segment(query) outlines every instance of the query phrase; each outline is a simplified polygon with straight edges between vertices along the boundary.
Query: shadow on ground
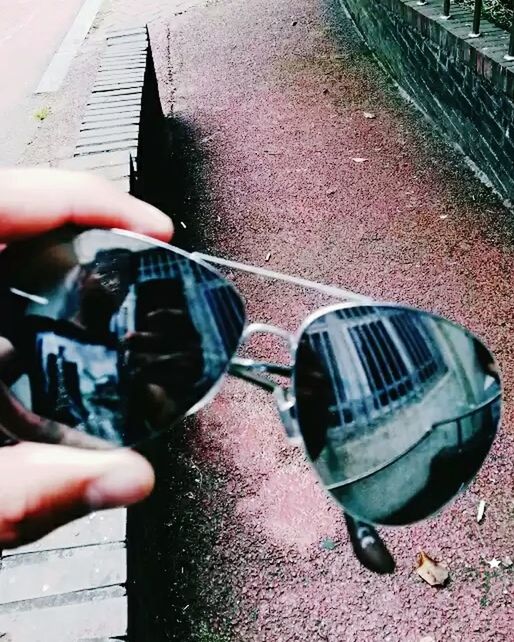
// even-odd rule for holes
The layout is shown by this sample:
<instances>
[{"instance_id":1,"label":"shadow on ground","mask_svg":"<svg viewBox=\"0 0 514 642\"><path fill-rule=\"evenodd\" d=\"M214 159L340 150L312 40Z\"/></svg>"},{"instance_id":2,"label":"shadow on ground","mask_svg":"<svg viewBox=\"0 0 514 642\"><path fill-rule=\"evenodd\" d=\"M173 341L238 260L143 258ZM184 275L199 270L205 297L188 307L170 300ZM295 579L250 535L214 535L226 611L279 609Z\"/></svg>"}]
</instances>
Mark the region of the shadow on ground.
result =
<instances>
[{"instance_id":1,"label":"shadow on ground","mask_svg":"<svg viewBox=\"0 0 514 642\"><path fill-rule=\"evenodd\" d=\"M131 601L129 613L129 639L141 642L169 641L196 642L225 642L224 637L211 632L208 624L210 587L202 583L202 575L209 566L218 530L230 510L230 505L216 502L216 513L209 504L211 494L222 485L222 480L216 470L202 462L201 467L195 463L194 445L196 428L194 420L189 420L172 431L148 444L141 450L155 466L157 481L156 488L150 499L129 511L128 527L129 537L129 594Z\"/></svg>"},{"instance_id":2,"label":"shadow on ground","mask_svg":"<svg viewBox=\"0 0 514 642\"><path fill-rule=\"evenodd\" d=\"M194 418L190 418L163 435L142 446L140 450L151 462L156 472L156 487L150 498L144 503L129 510L128 519L128 552L129 640L140 642L172 641L183 642L225 642L226 638L212 631L208 622L217 610L211 599L211 587L202 583L202 574L208 571L221 522L230 512L230 502L219 500L210 507L213 492L224 485L217 467L203 461L197 466L197 426ZM152 185L151 193L138 195L145 200L159 207L171 217L175 226L173 244L188 250L203 248L203 236L197 214L205 209L204 169L196 141L198 136L188 122L169 117L166 121L167 138L171 143L172 154L166 158L159 156L159 165L145 169L153 173L153 177L142 184ZM222 599L222 594L229 592L229 586L223 586L216 591L217 600Z\"/></svg>"}]
</instances>

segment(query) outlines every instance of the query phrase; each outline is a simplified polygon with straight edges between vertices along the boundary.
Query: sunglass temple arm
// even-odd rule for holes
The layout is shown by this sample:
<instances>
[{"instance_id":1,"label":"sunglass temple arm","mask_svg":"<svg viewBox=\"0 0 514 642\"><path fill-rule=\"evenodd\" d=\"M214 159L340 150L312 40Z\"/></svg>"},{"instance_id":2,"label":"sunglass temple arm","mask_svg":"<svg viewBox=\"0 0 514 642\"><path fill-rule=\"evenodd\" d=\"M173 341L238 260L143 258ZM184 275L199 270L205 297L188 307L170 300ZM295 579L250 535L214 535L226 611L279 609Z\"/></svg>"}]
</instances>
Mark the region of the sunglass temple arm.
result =
<instances>
[{"instance_id":1,"label":"sunglass temple arm","mask_svg":"<svg viewBox=\"0 0 514 642\"><path fill-rule=\"evenodd\" d=\"M198 252L192 252L190 258L197 259L212 264L248 273L265 278L284 282L299 286L308 289L315 290L338 299L354 301L364 303L373 303L373 299L349 290L322 284L306 279L263 268L213 256Z\"/></svg>"}]
</instances>

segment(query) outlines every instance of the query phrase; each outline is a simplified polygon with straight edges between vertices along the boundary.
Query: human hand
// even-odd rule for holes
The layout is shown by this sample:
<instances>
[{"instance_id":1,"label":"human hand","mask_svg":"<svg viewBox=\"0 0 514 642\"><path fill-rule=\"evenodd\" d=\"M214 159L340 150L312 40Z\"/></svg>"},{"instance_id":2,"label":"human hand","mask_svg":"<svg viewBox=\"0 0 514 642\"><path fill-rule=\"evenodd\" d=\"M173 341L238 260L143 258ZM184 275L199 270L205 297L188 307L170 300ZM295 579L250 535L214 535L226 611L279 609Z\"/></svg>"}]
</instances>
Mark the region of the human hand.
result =
<instances>
[{"instance_id":1,"label":"human hand","mask_svg":"<svg viewBox=\"0 0 514 642\"><path fill-rule=\"evenodd\" d=\"M0 548L14 547L34 540L63 524L95 510L130 504L142 500L151 492L154 482L154 473L149 463L137 453L124 449L99 451L25 442L0 449L0 486L3 490L0 496ZM172 226L169 218L151 206L115 189L111 184L95 176L52 169L1 169L0 174L0 244L40 234L67 224L88 227L115 227L128 229L167 241L172 235Z\"/></svg>"}]
</instances>

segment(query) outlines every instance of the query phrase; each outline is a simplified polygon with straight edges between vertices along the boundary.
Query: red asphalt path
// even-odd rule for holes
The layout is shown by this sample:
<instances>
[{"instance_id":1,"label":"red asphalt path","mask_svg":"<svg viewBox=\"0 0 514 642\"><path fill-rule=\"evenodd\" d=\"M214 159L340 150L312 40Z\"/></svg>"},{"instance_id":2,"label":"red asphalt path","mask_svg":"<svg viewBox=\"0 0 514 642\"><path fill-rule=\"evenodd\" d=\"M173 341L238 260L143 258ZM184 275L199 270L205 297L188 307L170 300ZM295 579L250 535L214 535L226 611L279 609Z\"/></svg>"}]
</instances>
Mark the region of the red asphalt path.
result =
<instances>
[{"instance_id":1,"label":"red asphalt path","mask_svg":"<svg viewBox=\"0 0 514 642\"><path fill-rule=\"evenodd\" d=\"M170 19L170 66L175 89L175 116L191 125L207 167L204 203L197 224L206 229L211 252L342 286L382 299L412 304L447 315L481 335L497 354L505 374L506 408L501 436L473 488L439 518L414 527L383 532L399 564L395 576L379 578L360 568L350 549L338 510L326 499L299 453L289 450L270 397L239 382L230 382L211 406L200 414L202 441L199 457L217 461L230 481L212 501L235 501L234 514L219 535L218 555L203 578L207 586L230 584L239 605L228 631L231 639L248 641L417 642L427 635L437 641L496 642L513 640L513 569L492 570L486 561L514 555L513 470L514 463L512 389L514 375L513 220L482 187L452 150L437 142L419 114L400 100L339 11L339 34L334 33L329 10L323 1L224 0L194 7ZM273 320L293 329L309 310L310 299L294 289L277 287L246 277L239 279L252 320ZM420 549L447 564L453 581L443 590L433 589L412 572ZM475 519L479 499L487 501L486 517L479 527ZM255 346L259 356L274 351L270 341ZM335 550L324 550L320 543L328 536L337 543ZM164 41L156 22L154 44ZM376 119L365 119L363 111L375 113ZM351 158L368 158L360 165Z\"/></svg>"}]
</instances>

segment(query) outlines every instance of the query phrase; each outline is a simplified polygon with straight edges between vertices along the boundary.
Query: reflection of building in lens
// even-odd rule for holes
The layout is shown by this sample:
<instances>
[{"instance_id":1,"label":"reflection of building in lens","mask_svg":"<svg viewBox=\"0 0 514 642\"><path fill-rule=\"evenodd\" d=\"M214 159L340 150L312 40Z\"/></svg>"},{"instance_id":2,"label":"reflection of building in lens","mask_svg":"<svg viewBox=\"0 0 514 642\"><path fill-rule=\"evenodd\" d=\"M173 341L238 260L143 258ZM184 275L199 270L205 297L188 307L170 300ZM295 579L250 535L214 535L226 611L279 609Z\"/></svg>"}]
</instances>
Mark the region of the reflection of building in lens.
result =
<instances>
[{"instance_id":1,"label":"reflection of building in lens","mask_svg":"<svg viewBox=\"0 0 514 642\"><path fill-rule=\"evenodd\" d=\"M367 473L400 455L414 444L435 424L466 413L486 398L489 390L497 389L494 379L485 371L479 359L474 340L460 329L446 322L441 322L428 315L397 308L363 306L338 310L320 317L307 329L306 338L310 346L321 359L331 389L323 453L318 463L322 475L327 483L335 483ZM454 421L431 436L430 445L434 452L470 438L482 426L482 418L472 414L460 422L458 431Z\"/></svg>"},{"instance_id":2,"label":"reflection of building in lens","mask_svg":"<svg viewBox=\"0 0 514 642\"><path fill-rule=\"evenodd\" d=\"M118 401L116 363L116 352L106 346L81 341L77 336L73 336L73 329L47 319L38 322L36 317L31 320L36 332L36 357L31 379L32 408L39 414L97 437L116 442L120 441L118 434L122 429L120 416L118 412Z\"/></svg>"}]
</instances>

